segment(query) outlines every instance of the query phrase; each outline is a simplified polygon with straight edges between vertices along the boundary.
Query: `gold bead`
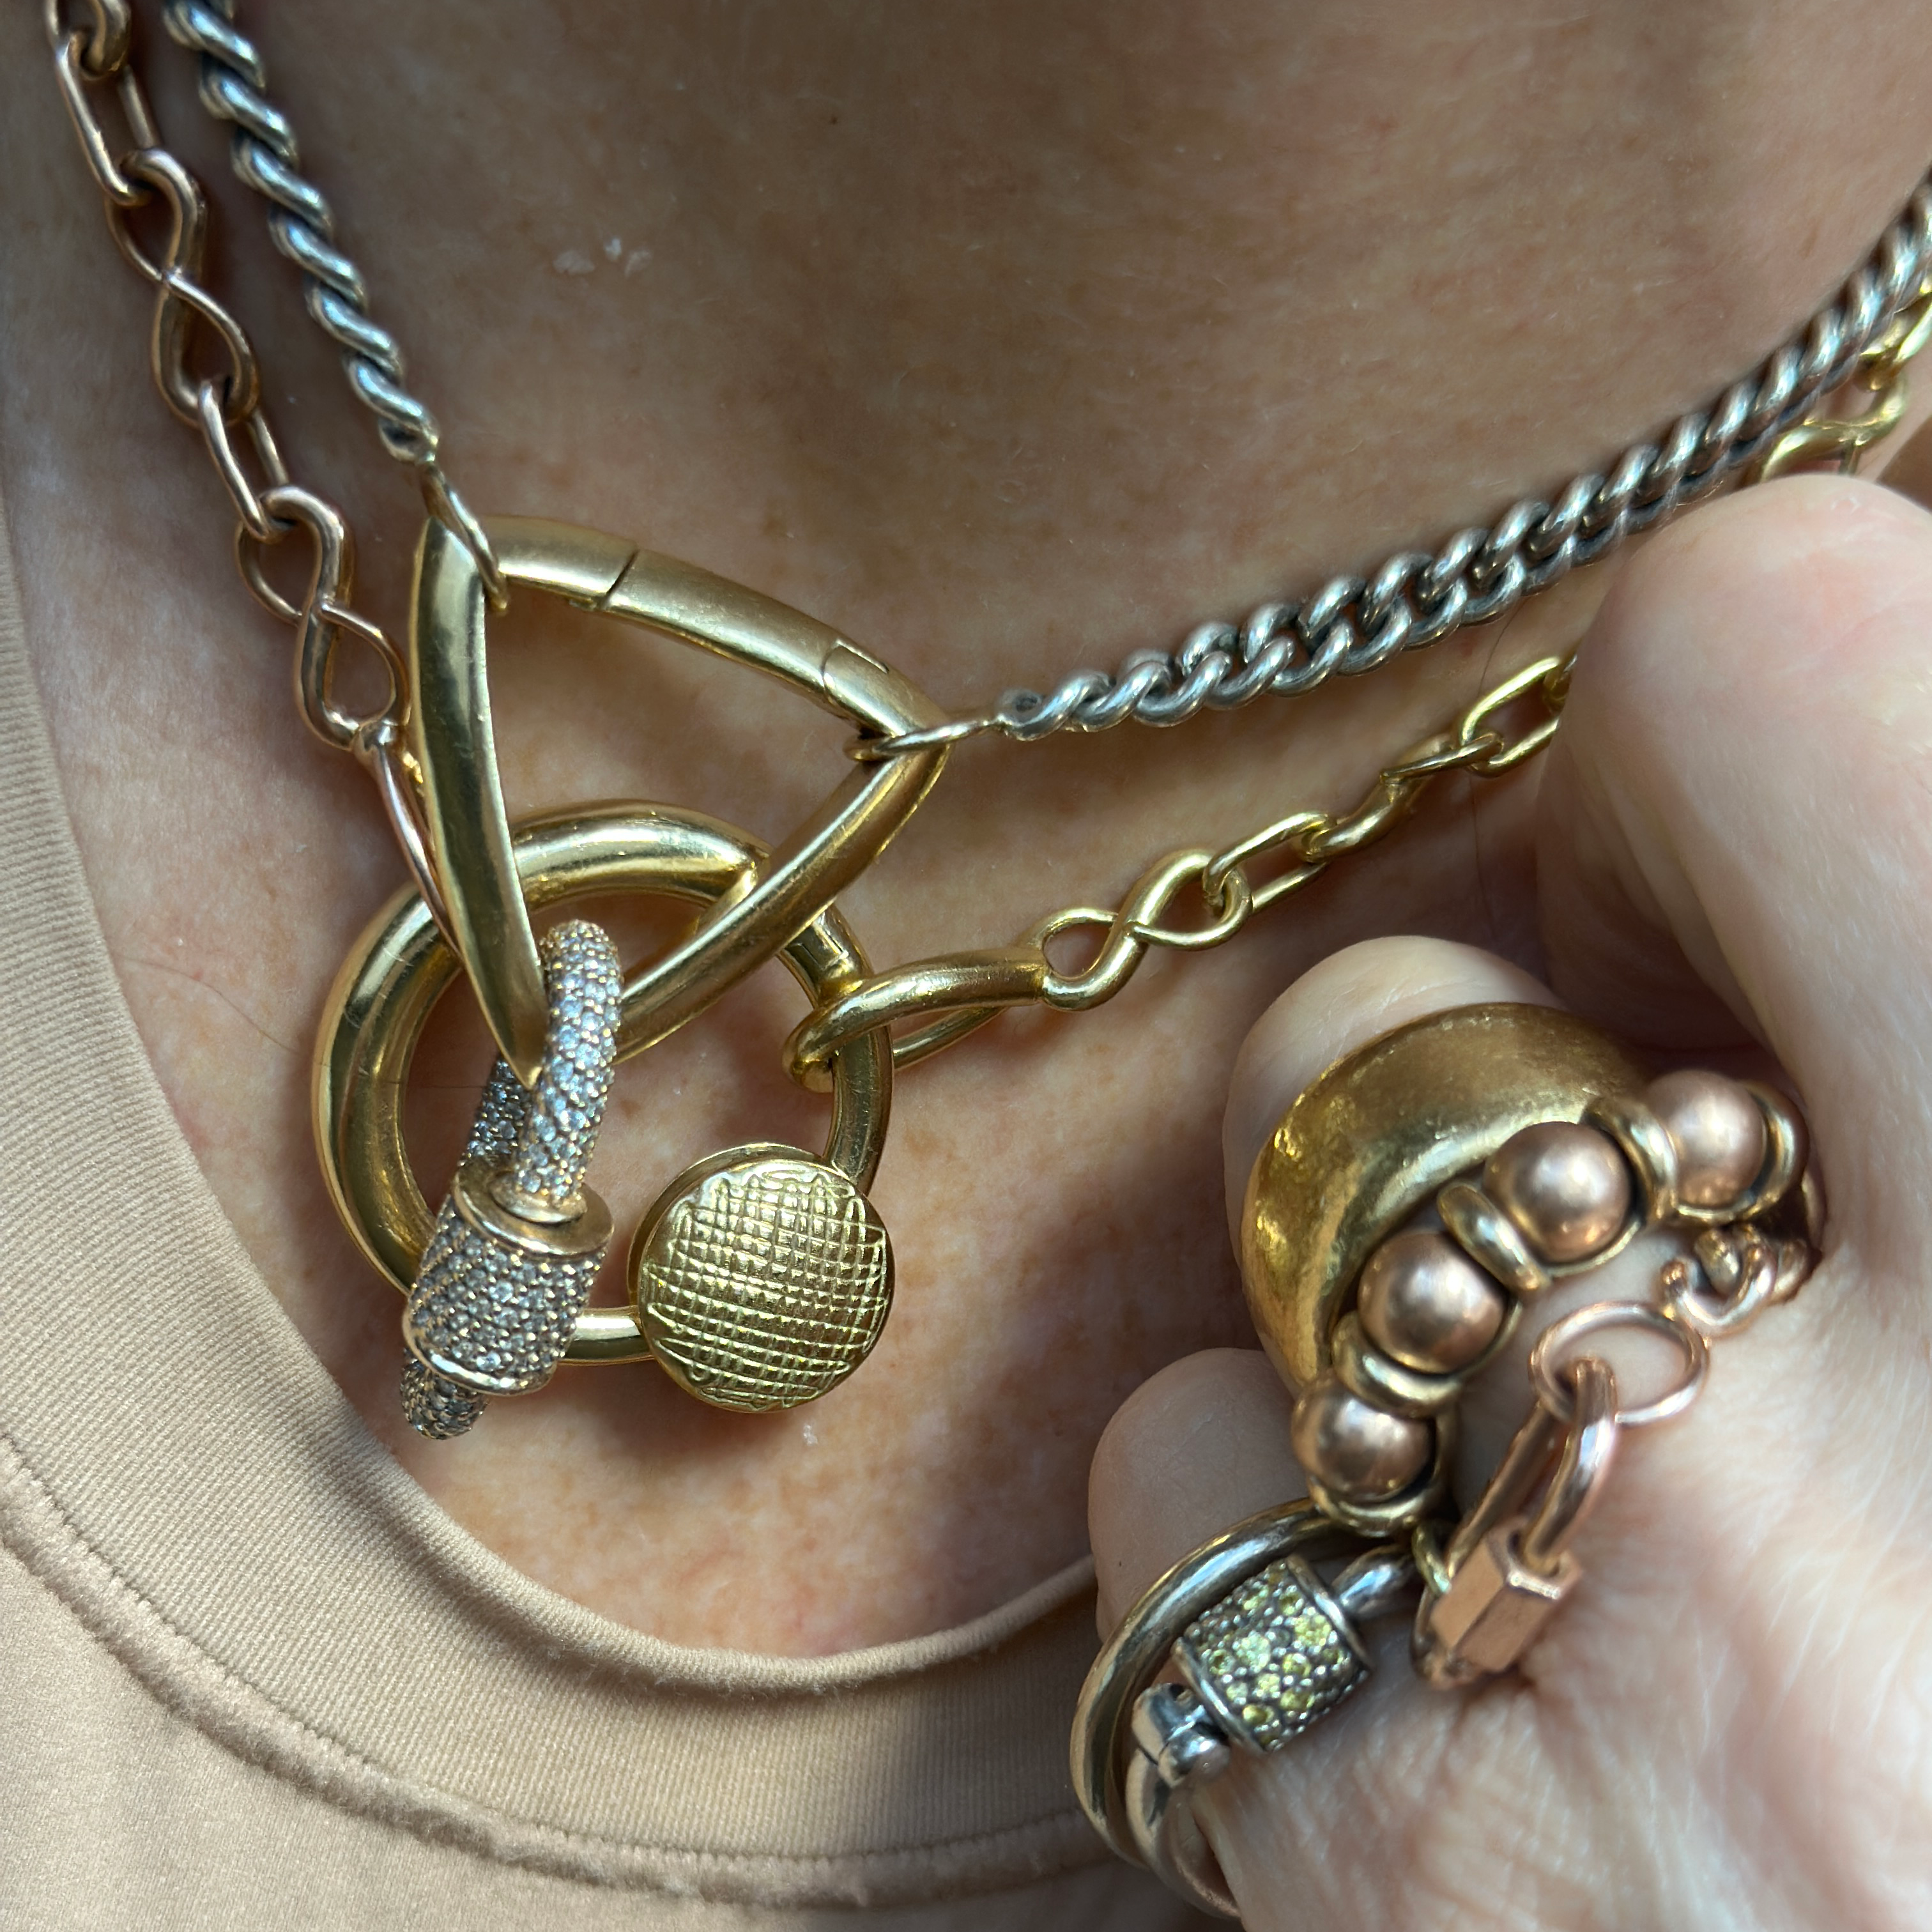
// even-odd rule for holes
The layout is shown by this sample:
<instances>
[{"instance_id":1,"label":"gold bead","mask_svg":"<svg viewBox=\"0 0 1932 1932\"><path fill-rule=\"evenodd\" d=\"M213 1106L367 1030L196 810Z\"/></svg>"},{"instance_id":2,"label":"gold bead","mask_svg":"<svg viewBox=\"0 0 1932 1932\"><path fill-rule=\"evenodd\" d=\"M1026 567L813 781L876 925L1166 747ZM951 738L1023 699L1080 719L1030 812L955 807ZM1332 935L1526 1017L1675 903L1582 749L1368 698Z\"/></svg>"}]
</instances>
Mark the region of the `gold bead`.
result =
<instances>
[{"instance_id":1,"label":"gold bead","mask_svg":"<svg viewBox=\"0 0 1932 1932\"><path fill-rule=\"evenodd\" d=\"M1490 1156L1484 1169L1484 1190L1518 1227L1532 1247L1546 1262L1559 1264L1583 1260L1609 1244L1622 1225L1630 1204L1630 1178L1622 1156L1608 1136L1587 1126L1563 1122L1546 1122L1520 1130Z\"/></svg>"},{"instance_id":2,"label":"gold bead","mask_svg":"<svg viewBox=\"0 0 1932 1932\"><path fill-rule=\"evenodd\" d=\"M1439 1232L1414 1230L1393 1235L1372 1253L1361 1273L1358 1292L1358 1314L1368 1338L1398 1363L1425 1373L1451 1373L1477 1360L1494 1339L1508 1310L1502 1291L1456 1244Z\"/></svg>"},{"instance_id":3,"label":"gold bead","mask_svg":"<svg viewBox=\"0 0 1932 1932\"><path fill-rule=\"evenodd\" d=\"M1310 1385L1297 1401L1291 1422L1291 1444L1298 1460L1309 1474L1345 1500L1366 1503L1394 1495L1408 1486L1426 1466L1433 1448L1433 1430L1429 1424L1386 1414L1357 1397L1332 1376L1324 1376Z\"/></svg>"},{"instance_id":4,"label":"gold bead","mask_svg":"<svg viewBox=\"0 0 1932 1932\"><path fill-rule=\"evenodd\" d=\"M1750 1094L1738 1082L1712 1071L1686 1068L1661 1076L1651 1084L1645 1096L1676 1147L1678 1160L1678 1195L1688 1205L1718 1208L1738 1199L1757 1180L1768 1145L1763 1115Z\"/></svg>"}]
</instances>

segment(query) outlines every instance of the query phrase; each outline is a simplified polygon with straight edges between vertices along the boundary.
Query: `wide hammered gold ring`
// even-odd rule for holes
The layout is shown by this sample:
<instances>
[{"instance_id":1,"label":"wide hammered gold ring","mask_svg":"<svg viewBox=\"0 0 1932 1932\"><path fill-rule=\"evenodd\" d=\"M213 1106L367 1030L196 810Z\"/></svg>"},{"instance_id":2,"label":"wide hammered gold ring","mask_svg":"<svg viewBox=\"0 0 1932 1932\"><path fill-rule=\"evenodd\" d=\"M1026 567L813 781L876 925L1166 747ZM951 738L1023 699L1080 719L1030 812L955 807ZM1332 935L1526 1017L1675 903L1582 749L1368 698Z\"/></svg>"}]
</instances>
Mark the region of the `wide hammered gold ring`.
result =
<instances>
[{"instance_id":1,"label":"wide hammered gold ring","mask_svg":"<svg viewBox=\"0 0 1932 1932\"><path fill-rule=\"evenodd\" d=\"M330 992L320 1030L312 1087L312 1117L322 1168L338 1214L365 1256L400 1291L406 1294L433 1228L433 1216L412 1170L403 1136L403 1103L414 1052L430 1011L461 969L419 893L406 890L389 901L352 947ZM636 893L673 896L712 906L740 902L757 887L765 851L746 833L699 812L658 805L616 804L531 819L516 829L512 848L524 900L532 911L584 896ZM876 1031L844 1048L833 1067L832 1119L824 1160L862 1193L875 1174L889 1124L892 1067L889 1040ZM815 1004L868 971L866 958L836 908L826 908L778 952ZM579 1316L566 1361L611 1364L652 1356L633 1308L589 1307ZM634 1056L661 1035L654 1014L636 1016L627 990L618 1036L617 1058Z\"/></svg>"}]
</instances>

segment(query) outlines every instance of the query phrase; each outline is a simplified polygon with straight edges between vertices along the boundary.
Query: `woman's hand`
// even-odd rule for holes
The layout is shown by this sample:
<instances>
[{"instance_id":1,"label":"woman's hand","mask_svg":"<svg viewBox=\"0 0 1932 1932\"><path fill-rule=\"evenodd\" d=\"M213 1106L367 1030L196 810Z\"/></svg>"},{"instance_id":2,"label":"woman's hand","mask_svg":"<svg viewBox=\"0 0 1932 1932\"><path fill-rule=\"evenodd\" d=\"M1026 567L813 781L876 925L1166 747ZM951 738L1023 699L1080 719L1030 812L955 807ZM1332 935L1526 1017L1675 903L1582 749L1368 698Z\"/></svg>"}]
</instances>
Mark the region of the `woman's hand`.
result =
<instances>
[{"instance_id":1,"label":"woman's hand","mask_svg":"<svg viewBox=\"0 0 1932 1932\"><path fill-rule=\"evenodd\" d=\"M1235 1205L1263 1139L1301 1087L1340 1054L1408 1018L1474 1000L1556 999L1661 1058L1744 1072L1779 1067L1808 1110L1830 1212L1825 1262L1799 1297L1715 1351L1707 1390L1682 1420L1624 1442L1604 1501L1574 1546L1586 1574L1516 1672L1469 1693L1432 1692L1412 1675L1401 1624L1372 1629L1376 1674L1336 1714L1272 1758L1238 1762L1196 1804L1250 1928L1926 1928L1932 1918L1932 517L1883 489L1810 478L1722 502L1658 538L1616 590L1591 633L1539 802L1538 865L1546 984L1491 956L1420 938L1376 941L1334 956L1286 993L1250 1036L1228 1111L1227 1176ZM1290 1397L1260 1354L1223 1351L1181 1361L1142 1388L1114 1418L1094 1463L1090 1511L1106 1629L1166 1566L1232 1521L1304 1492L1287 1442ZM1460 1493L1466 1504L1532 1400L1522 1363L1538 1322L1526 1319L1518 1344L1472 1391Z\"/></svg>"}]
</instances>

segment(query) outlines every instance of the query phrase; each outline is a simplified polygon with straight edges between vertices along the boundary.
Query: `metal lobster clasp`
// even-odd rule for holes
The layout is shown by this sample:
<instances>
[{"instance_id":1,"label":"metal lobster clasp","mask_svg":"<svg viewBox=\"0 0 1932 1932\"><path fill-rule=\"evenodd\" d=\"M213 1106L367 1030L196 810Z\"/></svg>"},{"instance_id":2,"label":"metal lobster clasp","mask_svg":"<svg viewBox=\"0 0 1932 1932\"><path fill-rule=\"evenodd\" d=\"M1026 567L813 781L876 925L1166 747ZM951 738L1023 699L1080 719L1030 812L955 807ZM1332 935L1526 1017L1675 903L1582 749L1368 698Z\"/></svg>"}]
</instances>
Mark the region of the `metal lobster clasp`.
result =
<instances>
[{"instance_id":1,"label":"metal lobster clasp","mask_svg":"<svg viewBox=\"0 0 1932 1932\"><path fill-rule=\"evenodd\" d=\"M549 1014L544 1056L534 1090L526 1094L506 1062L499 1059L486 1088L460 1166L438 1216L404 1309L404 1408L411 1426L427 1436L447 1437L470 1427L490 1395L522 1394L543 1385L562 1359L611 1239L612 1218L602 1199L582 1184L601 1125L614 1064L622 974L614 946L599 926L572 920L545 934L541 949Z\"/></svg>"}]
</instances>

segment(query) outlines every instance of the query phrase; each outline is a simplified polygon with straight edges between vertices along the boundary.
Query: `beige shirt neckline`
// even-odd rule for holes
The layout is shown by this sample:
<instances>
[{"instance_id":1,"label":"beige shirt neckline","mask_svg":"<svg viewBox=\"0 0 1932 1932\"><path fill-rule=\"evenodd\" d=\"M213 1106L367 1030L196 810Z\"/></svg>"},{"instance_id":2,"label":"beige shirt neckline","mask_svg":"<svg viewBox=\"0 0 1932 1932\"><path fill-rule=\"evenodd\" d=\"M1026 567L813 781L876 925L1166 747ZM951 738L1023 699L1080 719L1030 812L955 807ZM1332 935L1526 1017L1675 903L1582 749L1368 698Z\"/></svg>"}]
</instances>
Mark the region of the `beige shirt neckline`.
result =
<instances>
[{"instance_id":1,"label":"beige shirt neckline","mask_svg":"<svg viewBox=\"0 0 1932 1932\"><path fill-rule=\"evenodd\" d=\"M829 1658L796 1660L680 1648L614 1624L523 1578L442 1515L370 1434L285 1318L213 1198L158 1086L109 959L57 786L0 520L0 1539L164 1702L238 1754L350 1810L515 1864L564 1875L774 1904L890 1903L1009 1886L1104 1856L1073 1805L1064 1756L1073 1695L1095 1648L1090 1564L1077 1564L983 1618L931 1636Z\"/></svg>"}]
</instances>

